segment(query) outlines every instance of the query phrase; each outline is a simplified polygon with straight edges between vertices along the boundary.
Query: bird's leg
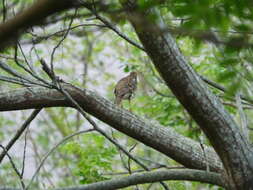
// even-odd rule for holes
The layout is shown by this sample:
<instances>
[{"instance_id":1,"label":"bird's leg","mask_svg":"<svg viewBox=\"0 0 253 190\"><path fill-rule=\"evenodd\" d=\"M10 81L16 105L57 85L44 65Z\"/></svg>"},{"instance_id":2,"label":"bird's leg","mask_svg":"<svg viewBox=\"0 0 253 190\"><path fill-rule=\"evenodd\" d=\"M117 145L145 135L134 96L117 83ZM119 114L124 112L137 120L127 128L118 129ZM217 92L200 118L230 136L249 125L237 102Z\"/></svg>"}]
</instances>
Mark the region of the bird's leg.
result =
<instances>
[{"instance_id":1,"label":"bird's leg","mask_svg":"<svg viewBox=\"0 0 253 190\"><path fill-rule=\"evenodd\" d=\"M131 107L131 99L130 98L128 99L129 103L129 111L132 112Z\"/></svg>"}]
</instances>

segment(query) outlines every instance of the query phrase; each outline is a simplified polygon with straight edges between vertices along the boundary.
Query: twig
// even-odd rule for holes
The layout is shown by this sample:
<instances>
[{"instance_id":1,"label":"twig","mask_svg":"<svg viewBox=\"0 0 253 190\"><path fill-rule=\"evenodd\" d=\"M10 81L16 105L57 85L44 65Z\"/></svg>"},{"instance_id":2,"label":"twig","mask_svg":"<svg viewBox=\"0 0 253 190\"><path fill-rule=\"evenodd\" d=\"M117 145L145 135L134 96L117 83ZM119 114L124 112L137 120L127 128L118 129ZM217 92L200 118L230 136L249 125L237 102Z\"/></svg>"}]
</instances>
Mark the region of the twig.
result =
<instances>
[{"instance_id":1,"label":"twig","mask_svg":"<svg viewBox=\"0 0 253 190\"><path fill-rule=\"evenodd\" d=\"M157 167L149 167L149 171L156 170L163 168L168 169L186 169L185 167L177 166L168 167L164 166L159 166ZM128 172L118 172L116 173L103 173L103 175L111 175L109 176L118 175L125 175L130 173ZM133 169L132 174L135 173L140 173L146 171L145 169L137 169L139 170L134 170Z\"/></svg>"},{"instance_id":2,"label":"twig","mask_svg":"<svg viewBox=\"0 0 253 190\"><path fill-rule=\"evenodd\" d=\"M65 39L69 33L70 29L71 31L71 26L77 13L77 9L75 9L75 11L74 15L71 19L67 30L63 37L62 38L53 49L52 53L51 54L50 62L51 72L54 74L52 75L56 75L54 73L54 64L53 66L54 55L57 49Z\"/></svg>"},{"instance_id":3,"label":"twig","mask_svg":"<svg viewBox=\"0 0 253 190\"><path fill-rule=\"evenodd\" d=\"M4 146L0 144L0 146L3 150L3 151L7 156L8 157L13 168L15 172L19 178L22 188L23 189L25 189L25 185L23 181L22 177L15 164L11 157L8 153L7 151L8 151Z\"/></svg>"},{"instance_id":4,"label":"twig","mask_svg":"<svg viewBox=\"0 0 253 190\"><path fill-rule=\"evenodd\" d=\"M27 59L22 47L19 42L17 42L17 46L16 47L18 46L23 57L25 61L25 62L28 66L30 70L34 75L35 73L35 71L34 70ZM16 58L17 52L17 48L15 51L16 52L15 55L15 60Z\"/></svg>"},{"instance_id":5,"label":"twig","mask_svg":"<svg viewBox=\"0 0 253 190\"><path fill-rule=\"evenodd\" d=\"M128 172L126 173L129 174L129 172L127 164L125 162L124 158L122 154L122 152L116 145L117 150L118 148L120 158L123 166ZM111 129L111 135L113 139L117 142L117 140L115 136L114 137L113 129Z\"/></svg>"},{"instance_id":6,"label":"twig","mask_svg":"<svg viewBox=\"0 0 253 190\"><path fill-rule=\"evenodd\" d=\"M27 136L29 129L29 125L27 129L26 127L25 137L25 141L23 154L22 165L21 176L23 180L23 176L25 168L25 163L26 155L27 141Z\"/></svg>"},{"instance_id":7,"label":"twig","mask_svg":"<svg viewBox=\"0 0 253 190\"><path fill-rule=\"evenodd\" d=\"M40 81L44 84L48 86L45 87L49 87L52 85L46 81L38 76L37 74L33 72L34 71L30 68L29 64L30 65L27 60L25 54L21 51L24 58L25 61L28 65L31 70L27 69L24 65L20 64L17 58L17 47L16 45L15 50L14 59L16 64L25 71L33 77L39 81ZM22 51L21 45L20 47ZM41 85L43 84L39 84L37 85Z\"/></svg>"},{"instance_id":8,"label":"twig","mask_svg":"<svg viewBox=\"0 0 253 190\"><path fill-rule=\"evenodd\" d=\"M5 71L11 75L16 77L20 79L22 81L26 81L32 84L36 84L40 85L41 84L37 83L37 81L33 81L33 79L27 77L19 73L15 70L10 67L8 67L10 66L6 64L1 61L0 62L0 68L1 68Z\"/></svg>"},{"instance_id":9,"label":"twig","mask_svg":"<svg viewBox=\"0 0 253 190\"><path fill-rule=\"evenodd\" d=\"M93 129L86 129L88 130L84 130L77 132L74 133L65 137L59 142L49 151L46 154L41 161L38 167L34 173L29 183L25 189L26 190L28 190L32 183L35 178L39 172L41 168L44 164L44 163L49 156L62 144L64 143L73 137L81 134L91 132L95 130Z\"/></svg>"},{"instance_id":10,"label":"twig","mask_svg":"<svg viewBox=\"0 0 253 190\"><path fill-rule=\"evenodd\" d=\"M67 91L62 88L61 89L60 83L58 86L60 87L59 91L64 94L69 101L71 101L71 102L82 115L94 128L94 129L102 135L108 140L114 144L116 146L130 158L147 171L149 171L149 168L147 167L137 159L130 154L124 147L119 144L108 135L100 128L97 125L85 112L81 106L75 101ZM164 182L160 182L164 189L169 190L169 189L165 183Z\"/></svg>"},{"instance_id":11,"label":"twig","mask_svg":"<svg viewBox=\"0 0 253 190\"><path fill-rule=\"evenodd\" d=\"M128 164L129 174L132 174L131 167L131 160L129 156L128 159ZM128 153L129 151L129 155L131 152L131 150L132 152L137 145L137 143L136 143L129 149Z\"/></svg>"},{"instance_id":12,"label":"twig","mask_svg":"<svg viewBox=\"0 0 253 190\"><path fill-rule=\"evenodd\" d=\"M227 92L227 89L224 87L208 79L203 76L199 75L199 76L204 82L217 89L225 93ZM242 95L240 95L241 99L242 99L248 102L252 105L253 104L253 100L249 98Z\"/></svg>"},{"instance_id":13,"label":"twig","mask_svg":"<svg viewBox=\"0 0 253 190\"><path fill-rule=\"evenodd\" d=\"M14 84L18 84L24 86L28 86L26 87L31 86L31 83L23 81L23 80L19 78L14 78L5 76L1 76L0 74L0 80L6 82L13 83Z\"/></svg>"},{"instance_id":14,"label":"twig","mask_svg":"<svg viewBox=\"0 0 253 190\"><path fill-rule=\"evenodd\" d=\"M14 58L13 57L13 56L2 54L0 52L0 57L5 59L14 60L16 59ZM23 62L24 61L21 57L17 57L17 60Z\"/></svg>"},{"instance_id":15,"label":"twig","mask_svg":"<svg viewBox=\"0 0 253 190\"><path fill-rule=\"evenodd\" d=\"M0 155L0 163L1 163L6 154L14 144L19 138L25 130L38 114L41 110L42 109L38 109L34 110L27 120L26 120L20 128L16 133L15 135L10 141L7 145L5 149L5 151L3 151Z\"/></svg>"},{"instance_id":16,"label":"twig","mask_svg":"<svg viewBox=\"0 0 253 190\"><path fill-rule=\"evenodd\" d=\"M69 30L68 27L67 29L60 30L51 34L46 35L42 36L37 36L35 37L37 38L32 40L33 44L37 44L44 40L46 40L54 36L56 36L60 35L65 32L66 32L66 31L75 29L79 27L86 26L92 26L99 27L103 28L107 26L99 24L98 24L81 24L77 25L72 27L71 26ZM30 41L26 41L24 42L25 44L30 43Z\"/></svg>"},{"instance_id":17,"label":"twig","mask_svg":"<svg viewBox=\"0 0 253 190\"><path fill-rule=\"evenodd\" d=\"M112 24L106 19L100 16L97 12L95 8L96 7L89 6L83 5L92 12L96 17L98 19L103 23L109 28L121 37L134 46L144 51L146 50L141 46L141 45L136 42L132 40L123 33L118 30L117 27L116 27Z\"/></svg>"}]
</instances>

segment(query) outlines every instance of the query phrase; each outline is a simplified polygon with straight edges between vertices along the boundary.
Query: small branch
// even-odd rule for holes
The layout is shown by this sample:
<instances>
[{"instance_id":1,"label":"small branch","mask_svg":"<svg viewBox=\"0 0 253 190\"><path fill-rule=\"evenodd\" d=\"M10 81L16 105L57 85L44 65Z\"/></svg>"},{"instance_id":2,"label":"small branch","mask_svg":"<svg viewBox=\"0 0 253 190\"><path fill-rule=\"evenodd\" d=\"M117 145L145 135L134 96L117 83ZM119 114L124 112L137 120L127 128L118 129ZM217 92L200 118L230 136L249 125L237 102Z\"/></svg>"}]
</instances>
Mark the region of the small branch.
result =
<instances>
[{"instance_id":1,"label":"small branch","mask_svg":"<svg viewBox=\"0 0 253 190\"><path fill-rule=\"evenodd\" d=\"M25 138L24 149L23 153L22 166L21 174L22 180L23 178L25 167L26 152L27 144L27 136L29 129L30 128L27 128L25 134Z\"/></svg>"},{"instance_id":2,"label":"small branch","mask_svg":"<svg viewBox=\"0 0 253 190\"><path fill-rule=\"evenodd\" d=\"M103 23L109 28L122 38L134 46L144 51L146 50L139 44L128 37L124 34L125 33L120 32L120 30L112 24L106 19L100 16L95 9L91 6L84 6L88 9L95 15L97 19L98 19Z\"/></svg>"},{"instance_id":3,"label":"small branch","mask_svg":"<svg viewBox=\"0 0 253 190\"><path fill-rule=\"evenodd\" d=\"M0 144L0 146L3 150L4 154L6 154L9 159L12 166L12 167L19 178L22 188L23 189L25 189L25 185L23 181L22 176L18 170L13 160L10 155L9 155L7 151L8 151L5 147Z\"/></svg>"},{"instance_id":4,"label":"small branch","mask_svg":"<svg viewBox=\"0 0 253 190\"><path fill-rule=\"evenodd\" d=\"M35 118L39 113L41 110L42 109L38 109L34 110L27 120L26 120L20 128L16 133L15 135L10 141L7 145L5 149L5 151L3 151L0 155L0 163L1 163L6 154L19 138L23 133L25 130L29 125Z\"/></svg>"},{"instance_id":5,"label":"small branch","mask_svg":"<svg viewBox=\"0 0 253 190\"><path fill-rule=\"evenodd\" d=\"M225 105L235 108L238 108L236 104L230 102L226 102L222 101L222 104ZM246 109L253 109L253 106L244 106L241 108ZM243 102L242 101L242 103L243 103Z\"/></svg>"},{"instance_id":6,"label":"small branch","mask_svg":"<svg viewBox=\"0 0 253 190\"><path fill-rule=\"evenodd\" d=\"M217 89L225 93L227 92L227 89L224 87L208 79L203 76L199 75L199 76L204 82ZM251 104L253 104L253 100L249 98L242 95L240 95L241 99L242 99L250 103Z\"/></svg>"},{"instance_id":7,"label":"small branch","mask_svg":"<svg viewBox=\"0 0 253 190\"><path fill-rule=\"evenodd\" d=\"M124 147L119 144L112 138L108 135L100 128L97 125L85 112L81 106L73 99L69 93L62 88L61 89L57 89L64 94L82 115L94 128L97 131L116 146L130 158L143 168L148 171L150 169L147 167L137 159L130 154ZM165 188L163 189L169 190L169 189L165 183L161 181L160 184Z\"/></svg>"},{"instance_id":8,"label":"small branch","mask_svg":"<svg viewBox=\"0 0 253 190\"><path fill-rule=\"evenodd\" d=\"M41 82L43 83L41 84L48 85L46 86L50 87L50 84L42 78L37 75L33 70L28 61L26 58L26 57L20 45L19 46L19 42L17 47L16 45L15 51L14 58L16 64L26 72L29 74L34 78ZM24 58L25 63L28 65L29 69L24 66L25 65L20 64L17 58L17 53L18 55L17 49L18 45Z\"/></svg>"},{"instance_id":9,"label":"small branch","mask_svg":"<svg viewBox=\"0 0 253 190\"><path fill-rule=\"evenodd\" d=\"M0 57L6 59L12 60L15 61L15 57L14 59L13 56L2 54L0 52ZM20 57L17 57L17 60L21 62L22 62L24 61L25 60Z\"/></svg>"},{"instance_id":10,"label":"small branch","mask_svg":"<svg viewBox=\"0 0 253 190\"><path fill-rule=\"evenodd\" d=\"M6 82L20 85L28 87L31 86L31 83L23 81L23 80L19 78L14 78L5 76L1 76L0 74L0 80Z\"/></svg>"},{"instance_id":11,"label":"small branch","mask_svg":"<svg viewBox=\"0 0 253 190\"><path fill-rule=\"evenodd\" d=\"M66 38L69 33L70 29L71 31L71 26L77 13L77 9L76 8L74 15L71 19L69 23L68 28L66 32L62 38L53 49L52 54L51 52L50 62L50 66L51 72L54 74L52 75L56 75L54 73L54 64L53 66L54 55L57 49Z\"/></svg>"},{"instance_id":12,"label":"small branch","mask_svg":"<svg viewBox=\"0 0 253 190\"><path fill-rule=\"evenodd\" d=\"M35 75L35 72L32 66L27 59L22 47L18 41L17 44L17 45L15 49L15 62L17 63L18 62L17 55L17 48L19 48L21 53L23 57L25 62L30 70L31 73Z\"/></svg>"},{"instance_id":13,"label":"small branch","mask_svg":"<svg viewBox=\"0 0 253 190\"><path fill-rule=\"evenodd\" d=\"M31 40L33 41L28 40L23 42L23 44L28 44L30 43L37 44L43 41L43 40L47 40L52 37L55 36L59 36L64 35L64 31L65 33L68 29L69 31L68 27L67 29L64 29L51 34L46 35L42 36L36 36L36 39ZM76 28L84 26L93 26L102 28L106 27L105 25L97 24L81 24L74 26L70 28L70 30L76 29Z\"/></svg>"},{"instance_id":14,"label":"small branch","mask_svg":"<svg viewBox=\"0 0 253 190\"><path fill-rule=\"evenodd\" d=\"M80 131L72 134L65 137L59 142L48 152L47 153L43 158L41 161L41 162L33 175L30 181L25 190L28 190L36 176L37 176L41 168L44 164L44 163L49 156L62 144L64 143L73 137L81 134L91 132L95 130L93 129L88 129L86 130Z\"/></svg>"},{"instance_id":15,"label":"small branch","mask_svg":"<svg viewBox=\"0 0 253 190\"><path fill-rule=\"evenodd\" d=\"M10 67L6 64L1 61L0 62L0 68L1 68L8 73L13 76L18 78L20 82L21 83L28 83L40 86L47 87L51 87L46 84L40 83L38 82L40 81L36 81L19 73L15 70ZM10 80L13 82L18 84L19 82L17 82L18 80L15 82L15 80ZM2 77L6 79L3 81L7 81L7 77Z\"/></svg>"}]
</instances>

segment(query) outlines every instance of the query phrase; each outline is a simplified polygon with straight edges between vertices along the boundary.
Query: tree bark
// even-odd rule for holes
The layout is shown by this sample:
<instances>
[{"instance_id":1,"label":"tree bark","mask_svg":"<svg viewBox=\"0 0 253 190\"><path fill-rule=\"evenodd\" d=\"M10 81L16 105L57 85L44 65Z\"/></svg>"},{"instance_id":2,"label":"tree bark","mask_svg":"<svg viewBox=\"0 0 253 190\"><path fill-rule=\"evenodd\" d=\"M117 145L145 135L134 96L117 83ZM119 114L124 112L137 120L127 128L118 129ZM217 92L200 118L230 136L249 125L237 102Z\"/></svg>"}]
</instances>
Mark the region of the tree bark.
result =
<instances>
[{"instance_id":1,"label":"tree bark","mask_svg":"<svg viewBox=\"0 0 253 190\"><path fill-rule=\"evenodd\" d=\"M111 102L88 90L81 89L68 85L63 85L63 88L70 93L73 98L77 101L84 110L104 122L121 132L143 143L168 156L186 167L191 168L204 170L207 168L206 159L199 143L189 138L187 138L177 133L172 129L168 127L164 127L153 121L142 119L127 111L118 107ZM39 87L34 87L32 88L23 88L7 92L0 93L0 111L6 111L41 108L46 107L70 107L73 105L68 101L66 100L64 95L55 90ZM207 161L211 171L222 172L223 170L221 162L212 148L205 146L204 148L207 159Z\"/></svg>"},{"instance_id":2,"label":"tree bark","mask_svg":"<svg viewBox=\"0 0 253 190\"><path fill-rule=\"evenodd\" d=\"M68 187L56 189L57 190L112 190L119 189L127 187L134 185L149 183L152 183L160 181L173 180L182 180L197 181L211 184L218 185L224 187L225 187L225 185L222 180L221 175L214 173L196 170L186 169L171 169L173 170L159 171L147 172L135 174L128 176L116 178L109 180L104 181L81 186L77 187Z\"/></svg>"},{"instance_id":3,"label":"tree bark","mask_svg":"<svg viewBox=\"0 0 253 190\"><path fill-rule=\"evenodd\" d=\"M225 109L217 97L208 90L195 72L187 62L183 55L182 55L173 38L168 31L166 26L163 22L157 10L153 9L144 11L140 9L135 1L131 0L126 0L123 4L128 11L128 17L146 51L168 86L172 91L180 102L202 129L206 135L221 159L226 170L226 174L230 185L230 189L245 190L253 189L253 157L252 150L245 138L240 131L239 128Z\"/></svg>"},{"instance_id":4,"label":"tree bark","mask_svg":"<svg viewBox=\"0 0 253 190\"><path fill-rule=\"evenodd\" d=\"M180 180L199 181L205 183L207 183L222 186L220 187L225 187L225 185L221 177L221 175L215 173L189 169L170 169L172 170L158 171L146 172L135 174L132 175L113 179L80 186L66 187L54 189L51 190L112 190L119 189L127 187L134 185L149 183L160 182L158 181L175 180ZM1 188L0 186L0 190L20 190L22 189L10 188L12 187L6 188Z\"/></svg>"}]
</instances>

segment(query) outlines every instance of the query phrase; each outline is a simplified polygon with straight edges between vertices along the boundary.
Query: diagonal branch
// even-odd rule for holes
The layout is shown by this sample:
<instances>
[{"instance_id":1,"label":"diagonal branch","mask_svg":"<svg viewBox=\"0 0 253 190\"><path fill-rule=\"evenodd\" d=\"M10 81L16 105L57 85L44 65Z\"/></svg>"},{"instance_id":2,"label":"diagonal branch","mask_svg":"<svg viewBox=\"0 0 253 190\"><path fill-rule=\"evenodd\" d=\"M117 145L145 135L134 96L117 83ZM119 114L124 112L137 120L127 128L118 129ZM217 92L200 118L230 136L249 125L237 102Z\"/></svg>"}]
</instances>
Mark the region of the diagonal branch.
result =
<instances>
[{"instance_id":1,"label":"diagonal branch","mask_svg":"<svg viewBox=\"0 0 253 190\"><path fill-rule=\"evenodd\" d=\"M35 178L38 174L41 168L44 164L47 159L58 147L66 142L72 138L78 135L84 134L87 133L95 131L93 130L95 129L91 128L89 129L88 129L76 132L65 137L58 142L53 148L48 151L41 161L39 165L33 175L30 181L25 190L28 190Z\"/></svg>"},{"instance_id":2,"label":"diagonal branch","mask_svg":"<svg viewBox=\"0 0 253 190\"><path fill-rule=\"evenodd\" d=\"M210 91L206 87L200 78L187 61L180 51L175 41L169 32L163 32L166 27L157 9L152 9L145 11L140 10L136 1L128 0L123 2L123 6L128 10L129 20L135 29L136 32L146 51L168 86L175 95L179 101L186 109L192 117L205 133L217 153L221 159L227 172L228 178L233 179L230 183L232 189L245 189L253 180L252 152L248 142L240 132L237 125L233 119L216 96ZM150 19L150 17L158 19Z\"/></svg>"},{"instance_id":3,"label":"diagonal branch","mask_svg":"<svg viewBox=\"0 0 253 190\"><path fill-rule=\"evenodd\" d=\"M3 159L10 149L15 143L23 133L25 130L29 125L35 118L39 113L41 110L42 109L37 109L32 112L32 113L29 117L18 130L15 135L10 141L5 148L5 149L0 155L0 163L1 163Z\"/></svg>"},{"instance_id":4,"label":"diagonal branch","mask_svg":"<svg viewBox=\"0 0 253 190\"><path fill-rule=\"evenodd\" d=\"M3 150L3 151L7 156L8 157L13 169L14 169L14 170L20 181L22 188L23 190L25 187L25 185L23 181L21 173L20 173L15 164L12 158L9 154L5 148L5 147L0 144L0 146Z\"/></svg>"},{"instance_id":5,"label":"diagonal branch","mask_svg":"<svg viewBox=\"0 0 253 190\"><path fill-rule=\"evenodd\" d=\"M94 116L119 131L145 144L166 155L187 167L201 169L205 170L206 166L204 155L199 143L189 138L187 138L177 133L172 129L168 127L166 128L158 124L158 123L143 119L127 111L116 106L112 103L93 92L88 90L80 89L71 85L66 85L61 85L78 103L84 110L86 112ZM23 88L12 91L0 93L0 111L4 111L28 109L47 107L72 107L72 103L66 100L64 96L56 90L49 89L41 87L35 87L33 88ZM213 149L205 145L205 150L209 167L210 165L210 171L223 171L222 166L220 161Z\"/></svg>"},{"instance_id":6,"label":"diagonal branch","mask_svg":"<svg viewBox=\"0 0 253 190\"><path fill-rule=\"evenodd\" d=\"M141 162L133 156L122 146L119 144L112 138L108 135L107 135L105 131L100 128L85 112L81 106L74 100L68 92L61 88L59 89L57 89L61 92L66 96L67 100L69 100L76 108L82 115L94 128L94 129L102 135L108 140L112 143L122 151L130 158L136 163L146 170L147 171L149 171L149 168L147 167ZM160 181L160 183L164 188L165 190L169 190L167 186L164 182Z\"/></svg>"}]
</instances>

